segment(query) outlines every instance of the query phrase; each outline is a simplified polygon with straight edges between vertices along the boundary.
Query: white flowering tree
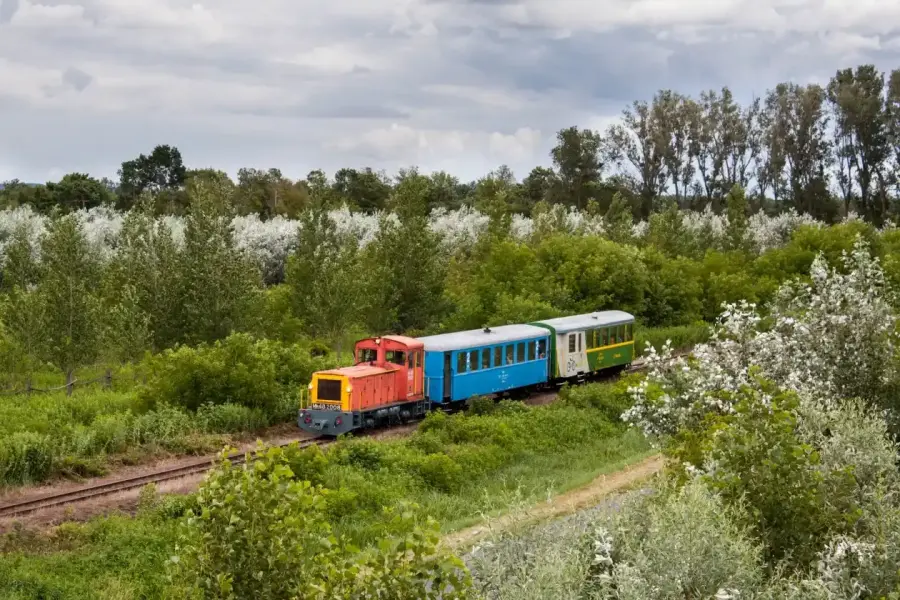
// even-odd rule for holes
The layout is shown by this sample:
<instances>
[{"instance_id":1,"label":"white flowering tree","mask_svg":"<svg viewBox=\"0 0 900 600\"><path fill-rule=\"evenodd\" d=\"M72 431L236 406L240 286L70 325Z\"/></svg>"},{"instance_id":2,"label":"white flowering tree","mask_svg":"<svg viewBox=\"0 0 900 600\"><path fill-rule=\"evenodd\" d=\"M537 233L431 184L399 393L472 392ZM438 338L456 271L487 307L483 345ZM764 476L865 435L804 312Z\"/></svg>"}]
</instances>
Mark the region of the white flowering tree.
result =
<instances>
[{"instance_id":1,"label":"white flowering tree","mask_svg":"<svg viewBox=\"0 0 900 600\"><path fill-rule=\"evenodd\" d=\"M808 281L789 282L782 286L768 314L764 316L755 305L745 302L727 305L713 327L711 341L695 348L690 357L673 357L669 344L660 353L648 347L646 379L631 389L635 404L622 417L654 437L669 435L697 423L708 413L729 414L734 408L728 399L743 386L754 386L752 367L783 390L796 391L804 400L827 404L848 398L863 398L879 405L887 401L895 379L896 322L878 259L871 256L864 242L858 239L851 253L844 255L842 269L828 266L821 256L814 261Z\"/></svg>"}]
</instances>

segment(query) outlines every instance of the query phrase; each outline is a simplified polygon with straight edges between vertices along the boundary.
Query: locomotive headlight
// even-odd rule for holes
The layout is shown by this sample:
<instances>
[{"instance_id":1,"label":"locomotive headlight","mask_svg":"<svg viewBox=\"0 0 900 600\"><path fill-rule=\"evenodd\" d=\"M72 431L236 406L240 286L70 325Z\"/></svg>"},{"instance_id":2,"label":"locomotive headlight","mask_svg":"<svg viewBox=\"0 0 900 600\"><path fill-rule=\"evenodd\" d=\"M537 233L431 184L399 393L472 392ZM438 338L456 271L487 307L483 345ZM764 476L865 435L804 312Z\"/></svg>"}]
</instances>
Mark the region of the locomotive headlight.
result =
<instances>
[{"instance_id":1,"label":"locomotive headlight","mask_svg":"<svg viewBox=\"0 0 900 600\"><path fill-rule=\"evenodd\" d=\"M313 390L313 384L311 381L308 385L308 390L311 391Z\"/></svg>"},{"instance_id":2,"label":"locomotive headlight","mask_svg":"<svg viewBox=\"0 0 900 600\"><path fill-rule=\"evenodd\" d=\"M346 392L349 393L351 393L353 389L352 385L348 385L346 388Z\"/></svg>"}]
</instances>

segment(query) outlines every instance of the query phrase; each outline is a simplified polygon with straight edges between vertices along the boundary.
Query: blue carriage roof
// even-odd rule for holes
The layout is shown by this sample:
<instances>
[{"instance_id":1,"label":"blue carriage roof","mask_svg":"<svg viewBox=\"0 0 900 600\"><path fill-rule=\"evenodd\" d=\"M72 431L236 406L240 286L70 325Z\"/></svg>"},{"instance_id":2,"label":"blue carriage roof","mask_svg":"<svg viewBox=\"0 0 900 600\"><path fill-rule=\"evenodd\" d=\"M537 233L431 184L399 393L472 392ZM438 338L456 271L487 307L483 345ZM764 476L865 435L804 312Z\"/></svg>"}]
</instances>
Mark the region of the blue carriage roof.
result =
<instances>
[{"instance_id":1,"label":"blue carriage roof","mask_svg":"<svg viewBox=\"0 0 900 600\"><path fill-rule=\"evenodd\" d=\"M553 328L557 334L562 334L570 332L622 324L630 323L634 321L634 316L627 312L616 310L611 310L579 315L549 319L535 322L547 325Z\"/></svg>"},{"instance_id":2,"label":"blue carriage roof","mask_svg":"<svg viewBox=\"0 0 900 600\"><path fill-rule=\"evenodd\" d=\"M503 343L547 337L550 333L545 329L536 326L521 324L492 327L488 331L481 329L435 335L416 338L424 344L425 351L448 351L486 346Z\"/></svg>"}]
</instances>

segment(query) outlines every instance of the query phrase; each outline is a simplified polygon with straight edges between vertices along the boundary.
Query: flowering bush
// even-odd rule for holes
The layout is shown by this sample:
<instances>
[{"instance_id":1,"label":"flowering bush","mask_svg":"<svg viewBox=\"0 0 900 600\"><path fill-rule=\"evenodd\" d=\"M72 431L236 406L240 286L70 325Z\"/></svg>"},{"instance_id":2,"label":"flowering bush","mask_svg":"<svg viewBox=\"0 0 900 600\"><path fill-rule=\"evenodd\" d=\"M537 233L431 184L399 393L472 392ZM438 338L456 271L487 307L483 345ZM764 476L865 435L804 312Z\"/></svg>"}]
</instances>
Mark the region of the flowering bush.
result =
<instances>
[{"instance_id":1,"label":"flowering bush","mask_svg":"<svg viewBox=\"0 0 900 600\"><path fill-rule=\"evenodd\" d=\"M806 401L829 405L846 398L863 398L879 405L889 402L895 379L896 318L892 312L878 259L871 256L864 242L858 240L850 254L843 257L843 272L827 265L821 256L814 261L808 282L790 282L780 288L768 314L764 316L754 304L743 302L727 305L713 327L710 342L696 347L690 357L673 358L670 344L658 352L650 347L645 357L648 368L647 378L632 389L635 405L622 417L654 437L670 435L686 427L693 427L709 413L733 414L733 401L727 395L753 383L752 367L783 390L795 391ZM663 392L653 395L654 388Z\"/></svg>"}]
</instances>

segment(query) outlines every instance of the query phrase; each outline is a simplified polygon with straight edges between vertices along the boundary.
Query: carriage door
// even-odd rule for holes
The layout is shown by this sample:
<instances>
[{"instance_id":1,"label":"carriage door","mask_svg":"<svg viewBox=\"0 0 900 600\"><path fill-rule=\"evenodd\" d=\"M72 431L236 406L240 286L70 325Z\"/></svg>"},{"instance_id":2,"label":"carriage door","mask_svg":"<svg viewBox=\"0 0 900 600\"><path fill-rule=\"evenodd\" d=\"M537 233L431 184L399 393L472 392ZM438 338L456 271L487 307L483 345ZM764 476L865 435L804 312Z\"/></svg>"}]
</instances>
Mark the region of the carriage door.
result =
<instances>
[{"instance_id":1,"label":"carriage door","mask_svg":"<svg viewBox=\"0 0 900 600\"><path fill-rule=\"evenodd\" d=\"M452 364L450 352L445 352L444 355L443 384L443 397L445 400L449 400L451 396L451 383L452 379L451 364Z\"/></svg>"},{"instance_id":2,"label":"carriage door","mask_svg":"<svg viewBox=\"0 0 900 600\"><path fill-rule=\"evenodd\" d=\"M563 335L559 348L560 352L557 352L564 358L559 363L564 367L561 369L563 377L572 377L587 371L587 364L586 351L584 337L584 332L572 332Z\"/></svg>"}]
</instances>

